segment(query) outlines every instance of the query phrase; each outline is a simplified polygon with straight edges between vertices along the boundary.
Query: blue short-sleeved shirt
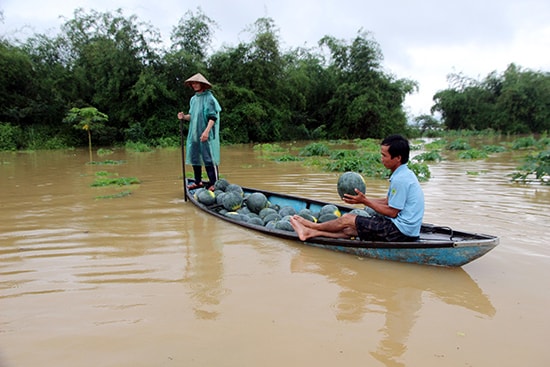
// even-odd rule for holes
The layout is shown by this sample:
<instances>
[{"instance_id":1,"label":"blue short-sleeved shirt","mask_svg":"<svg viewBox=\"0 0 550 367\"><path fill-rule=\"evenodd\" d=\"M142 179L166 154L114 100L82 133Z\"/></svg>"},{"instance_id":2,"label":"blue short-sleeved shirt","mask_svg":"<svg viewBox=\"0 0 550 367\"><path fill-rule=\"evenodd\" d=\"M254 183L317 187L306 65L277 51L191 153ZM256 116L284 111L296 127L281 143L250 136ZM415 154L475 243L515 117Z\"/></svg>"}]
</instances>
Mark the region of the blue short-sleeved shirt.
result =
<instances>
[{"instance_id":1,"label":"blue short-sleeved shirt","mask_svg":"<svg viewBox=\"0 0 550 367\"><path fill-rule=\"evenodd\" d=\"M401 210L395 218L390 218L401 232L408 236L415 237L419 236L424 212L424 194L416 176L405 163L396 169L392 174L390 178L390 185L388 191L388 205L393 208Z\"/></svg>"}]
</instances>

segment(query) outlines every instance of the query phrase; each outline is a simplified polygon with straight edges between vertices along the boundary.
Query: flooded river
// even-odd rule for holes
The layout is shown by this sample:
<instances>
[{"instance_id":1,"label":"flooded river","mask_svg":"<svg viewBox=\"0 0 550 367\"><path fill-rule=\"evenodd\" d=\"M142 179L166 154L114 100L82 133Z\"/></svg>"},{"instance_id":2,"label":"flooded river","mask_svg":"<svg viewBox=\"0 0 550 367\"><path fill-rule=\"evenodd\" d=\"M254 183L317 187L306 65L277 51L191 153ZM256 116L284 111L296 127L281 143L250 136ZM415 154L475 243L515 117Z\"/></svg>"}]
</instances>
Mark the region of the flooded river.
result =
<instances>
[{"instance_id":1,"label":"flooded river","mask_svg":"<svg viewBox=\"0 0 550 367\"><path fill-rule=\"evenodd\" d=\"M488 159L475 161L447 160L431 165L432 179L422 184L426 198L425 222L501 236L500 246L459 270L364 259L268 237L237 227L198 211L192 204L183 200L180 150L162 150L146 153L116 152L105 159L125 161L119 165L89 165L87 150L0 154L0 367L54 366L58 367L257 366L372 366L458 366L541 367L550 366L550 240L550 187L513 184L507 176L521 162L511 153L501 153ZM232 183L338 202L335 185L338 175L290 163L279 163L264 159L249 146L222 147L221 174ZM118 198L103 198L129 189L113 187L90 187L100 170L114 177L137 177L142 183L131 187L131 195ZM367 193L379 198L385 195L387 181L368 180Z\"/></svg>"}]
</instances>

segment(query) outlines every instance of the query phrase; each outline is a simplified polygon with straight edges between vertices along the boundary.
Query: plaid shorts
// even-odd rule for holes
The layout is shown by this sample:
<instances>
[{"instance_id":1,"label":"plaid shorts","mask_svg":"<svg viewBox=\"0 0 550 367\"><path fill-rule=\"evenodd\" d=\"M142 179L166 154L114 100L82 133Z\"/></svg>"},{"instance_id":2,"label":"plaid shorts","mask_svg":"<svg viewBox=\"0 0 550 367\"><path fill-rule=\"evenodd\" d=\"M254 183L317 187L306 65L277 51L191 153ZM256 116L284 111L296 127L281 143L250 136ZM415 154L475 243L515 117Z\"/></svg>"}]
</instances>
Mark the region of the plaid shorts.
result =
<instances>
[{"instance_id":1,"label":"plaid shorts","mask_svg":"<svg viewBox=\"0 0 550 367\"><path fill-rule=\"evenodd\" d=\"M407 242L416 241L419 237L412 237L404 235L389 218L381 215L376 215L369 217L358 215L355 220L355 223L359 238L366 241L376 241L399 242Z\"/></svg>"}]
</instances>

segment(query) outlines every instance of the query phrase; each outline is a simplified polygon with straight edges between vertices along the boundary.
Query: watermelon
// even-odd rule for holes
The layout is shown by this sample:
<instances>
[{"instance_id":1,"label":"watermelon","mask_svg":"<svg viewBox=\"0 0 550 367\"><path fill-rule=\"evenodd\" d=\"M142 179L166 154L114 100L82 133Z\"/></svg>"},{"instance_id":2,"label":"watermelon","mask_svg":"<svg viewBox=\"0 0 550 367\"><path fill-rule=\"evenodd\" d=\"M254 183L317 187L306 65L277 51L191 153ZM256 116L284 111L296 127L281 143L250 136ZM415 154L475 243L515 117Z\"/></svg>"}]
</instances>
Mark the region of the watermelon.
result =
<instances>
[{"instance_id":1,"label":"watermelon","mask_svg":"<svg viewBox=\"0 0 550 367\"><path fill-rule=\"evenodd\" d=\"M294 231L294 230L290 222L286 220L281 220L275 223L275 228L278 229L288 231Z\"/></svg>"},{"instance_id":2,"label":"watermelon","mask_svg":"<svg viewBox=\"0 0 550 367\"><path fill-rule=\"evenodd\" d=\"M247 198L247 206L250 210L251 211L255 213L260 213L261 210L268 207L269 203L267 198L264 194L259 192L257 192L250 194Z\"/></svg>"},{"instance_id":3,"label":"watermelon","mask_svg":"<svg viewBox=\"0 0 550 367\"><path fill-rule=\"evenodd\" d=\"M222 178L222 179L217 180L214 185L216 191L217 190L226 191L226 189L229 184L229 182L225 179Z\"/></svg>"},{"instance_id":4,"label":"watermelon","mask_svg":"<svg viewBox=\"0 0 550 367\"><path fill-rule=\"evenodd\" d=\"M362 176L358 173L349 171L351 172L346 172L341 175L338 180L337 185L337 191L340 197L343 198L345 194L349 194L354 196L358 194L354 190L357 189L364 194L366 191L366 184Z\"/></svg>"},{"instance_id":5,"label":"watermelon","mask_svg":"<svg viewBox=\"0 0 550 367\"><path fill-rule=\"evenodd\" d=\"M207 190L204 188L198 188L197 190L196 188L193 194L193 197L197 200L198 200L198 196L200 193L201 192Z\"/></svg>"},{"instance_id":6,"label":"watermelon","mask_svg":"<svg viewBox=\"0 0 550 367\"><path fill-rule=\"evenodd\" d=\"M220 192L222 193L216 194L216 203L219 205L223 205L223 197L227 194L224 192Z\"/></svg>"},{"instance_id":7,"label":"watermelon","mask_svg":"<svg viewBox=\"0 0 550 367\"><path fill-rule=\"evenodd\" d=\"M273 220L274 221L267 222L265 225L266 228L269 229L274 229L277 221Z\"/></svg>"},{"instance_id":8,"label":"watermelon","mask_svg":"<svg viewBox=\"0 0 550 367\"><path fill-rule=\"evenodd\" d=\"M250 224L261 226L264 226L264 223L262 219L258 217L250 217L250 218L248 222Z\"/></svg>"},{"instance_id":9,"label":"watermelon","mask_svg":"<svg viewBox=\"0 0 550 367\"><path fill-rule=\"evenodd\" d=\"M227 193L232 192L237 193L242 197L244 197L244 192L241 186L240 186L236 184L230 184L226 187L225 192Z\"/></svg>"},{"instance_id":10,"label":"watermelon","mask_svg":"<svg viewBox=\"0 0 550 367\"><path fill-rule=\"evenodd\" d=\"M278 221L282 218L281 217L278 213L272 213L274 214L269 214L263 218L264 223L266 224L272 221Z\"/></svg>"},{"instance_id":11,"label":"watermelon","mask_svg":"<svg viewBox=\"0 0 550 367\"><path fill-rule=\"evenodd\" d=\"M259 213L259 215L263 220L267 215L272 214L277 214L279 213L275 210L271 208L264 208Z\"/></svg>"},{"instance_id":12,"label":"watermelon","mask_svg":"<svg viewBox=\"0 0 550 367\"><path fill-rule=\"evenodd\" d=\"M339 210L335 205L331 204L327 204L322 207L319 213L319 218L326 214L331 214L337 217L340 217L341 215L340 211Z\"/></svg>"},{"instance_id":13,"label":"watermelon","mask_svg":"<svg viewBox=\"0 0 550 367\"><path fill-rule=\"evenodd\" d=\"M311 212L311 210L300 210L298 213L299 216L310 221L311 222L317 222L317 218L315 218Z\"/></svg>"},{"instance_id":14,"label":"watermelon","mask_svg":"<svg viewBox=\"0 0 550 367\"><path fill-rule=\"evenodd\" d=\"M366 209L371 209L367 207L368 208L363 209L359 209L359 208L354 209L349 213L351 214L355 214L361 216L368 217L372 217L372 213Z\"/></svg>"},{"instance_id":15,"label":"watermelon","mask_svg":"<svg viewBox=\"0 0 550 367\"><path fill-rule=\"evenodd\" d=\"M243 206L236 211L241 214L247 215L251 212L248 207L244 206Z\"/></svg>"},{"instance_id":16,"label":"watermelon","mask_svg":"<svg viewBox=\"0 0 550 367\"><path fill-rule=\"evenodd\" d=\"M222 199L222 204L225 209L229 211L235 211L241 207L243 202L243 198L238 193L234 192L226 192Z\"/></svg>"},{"instance_id":17,"label":"watermelon","mask_svg":"<svg viewBox=\"0 0 550 367\"><path fill-rule=\"evenodd\" d=\"M244 222L248 222L250 218L246 215L241 214L237 212L232 211L226 213L225 216L230 218L236 220Z\"/></svg>"},{"instance_id":18,"label":"watermelon","mask_svg":"<svg viewBox=\"0 0 550 367\"><path fill-rule=\"evenodd\" d=\"M279 214L283 217L296 214L296 210L291 206L284 206L279 210Z\"/></svg>"},{"instance_id":19,"label":"watermelon","mask_svg":"<svg viewBox=\"0 0 550 367\"><path fill-rule=\"evenodd\" d=\"M340 216L338 216L333 213L325 213L327 214L323 214L318 218L318 222L321 223L323 223L328 221L337 219Z\"/></svg>"},{"instance_id":20,"label":"watermelon","mask_svg":"<svg viewBox=\"0 0 550 367\"><path fill-rule=\"evenodd\" d=\"M202 189L197 195L197 200L203 204L208 206L213 204L216 202L216 198L215 193L209 190Z\"/></svg>"}]
</instances>

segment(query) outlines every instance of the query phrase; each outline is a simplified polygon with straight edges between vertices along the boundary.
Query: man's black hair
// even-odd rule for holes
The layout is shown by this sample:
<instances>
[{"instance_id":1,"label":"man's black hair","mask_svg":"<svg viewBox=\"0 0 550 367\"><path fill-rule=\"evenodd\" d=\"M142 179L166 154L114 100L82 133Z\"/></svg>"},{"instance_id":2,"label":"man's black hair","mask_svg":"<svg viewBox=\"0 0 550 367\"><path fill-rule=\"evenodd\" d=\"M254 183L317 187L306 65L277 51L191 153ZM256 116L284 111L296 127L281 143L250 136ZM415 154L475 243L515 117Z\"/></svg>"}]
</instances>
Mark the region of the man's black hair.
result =
<instances>
[{"instance_id":1,"label":"man's black hair","mask_svg":"<svg viewBox=\"0 0 550 367\"><path fill-rule=\"evenodd\" d=\"M401 156L401 164L406 164L409 159L410 148L408 140L401 135L395 134L396 135L391 135L387 137L383 140L381 144L389 147L388 151L392 159L397 156Z\"/></svg>"}]
</instances>

